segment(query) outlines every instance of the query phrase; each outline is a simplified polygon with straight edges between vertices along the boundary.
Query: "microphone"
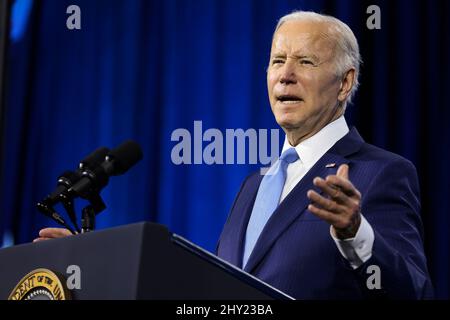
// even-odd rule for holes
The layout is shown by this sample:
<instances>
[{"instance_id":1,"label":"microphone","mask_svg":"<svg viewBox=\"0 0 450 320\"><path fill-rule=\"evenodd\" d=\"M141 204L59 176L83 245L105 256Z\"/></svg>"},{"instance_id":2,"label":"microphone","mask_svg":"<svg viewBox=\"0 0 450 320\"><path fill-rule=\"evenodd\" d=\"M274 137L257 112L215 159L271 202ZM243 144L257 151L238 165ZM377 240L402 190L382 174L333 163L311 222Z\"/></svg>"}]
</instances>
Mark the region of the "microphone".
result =
<instances>
[{"instance_id":1,"label":"microphone","mask_svg":"<svg viewBox=\"0 0 450 320\"><path fill-rule=\"evenodd\" d=\"M79 165L79 169L83 170L87 168L94 168L101 164L104 159L106 156L110 151L110 149L105 147L99 147L81 161Z\"/></svg>"},{"instance_id":2,"label":"microphone","mask_svg":"<svg viewBox=\"0 0 450 320\"><path fill-rule=\"evenodd\" d=\"M43 201L45 204L52 206L59 202L62 194L78 181L83 178L82 172L88 169L93 169L99 166L102 162L109 151L109 149L105 147L100 147L87 156L80 162L78 170L74 172L70 171L66 171L58 177L56 189L46 197Z\"/></svg>"},{"instance_id":3,"label":"microphone","mask_svg":"<svg viewBox=\"0 0 450 320\"><path fill-rule=\"evenodd\" d=\"M72 197L78 196L85 199L88 199L96 195L108 184L110 176L115 176L123 174L129 170L133 166L142 159L143 156L141 148L137 143L131 140L128 140L109 152L102 163L95 168L86 168L82 173L82 178L67 190L67 194Z\"/></svg>"},{"instance_id":4,"label":"microphone","mask_svg":"<svg viewBox=\"0 0 450 320\"><path fill-rule=\"evenodd\" d=\"M65 171L62 175L58 177L56 189L51 193L42 201L37 203L37 208L40 212L49 217L61 225L70 230L72 234L76 234L73 230L66 222L53 208L56 203L61 202L66 210L72 223L74 225L77 232L81 232L76 221L76 215L73 201L65 196L66 191L74 184L83 177L82 172L88 168L94 168L101 164L102 161L108 153L110 149L103 147L97 149L87 156L80 162L78 170L74 172L70 171Z\"/></svg>"},{"instance_id":5,"label":"microphone","mask_svg":"<svg viewBox=\"0 0 450 320\"><path fill-rule=\"evenodd\" d=\"M47 197L44 198L43 202L44 202L49 205L53 205L57 203L60 195L62 193L68 189L80 179L82 178L81 172L78 171L74 172L70 171L66 171L61 175L59 176L57 182L57 186L54 191L50 193Z\"/></svg>"},{"instance_id":6,"label":"microphone","mask_svg":"<svg viewBox=\"0 0 450 320\"><path fill-rule=\"evenodd\" d=\"M53 208L56 203L61 202L78 232L86 232L94 230L95 226L95 216L106 208L99 192L109 183L109 177L123 174L143 158L141 147L134 141L128 140L112 150L103 147L96 150L81 161L79 167L75 172L65 171L58 179L57 188L42 201L37 203L37 207L40 212L54 220L68 229L74 234L75 233L66 222ZM78 197L88 200L90 204L83 209L82 214L82 223L83 227L81 231L76 222L76 216L74 204L74 199Z\"/></svg>"}]
</instances>

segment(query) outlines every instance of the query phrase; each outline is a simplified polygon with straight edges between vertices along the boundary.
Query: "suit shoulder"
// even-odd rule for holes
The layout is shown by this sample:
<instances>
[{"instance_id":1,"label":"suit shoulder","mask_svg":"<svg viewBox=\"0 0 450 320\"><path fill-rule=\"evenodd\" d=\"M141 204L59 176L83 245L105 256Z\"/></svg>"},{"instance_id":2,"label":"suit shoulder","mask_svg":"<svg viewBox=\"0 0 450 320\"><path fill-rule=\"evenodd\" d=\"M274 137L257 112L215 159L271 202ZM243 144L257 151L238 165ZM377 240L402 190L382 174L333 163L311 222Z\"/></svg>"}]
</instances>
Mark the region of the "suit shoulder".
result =
<instances>
[{"instance_id":1,"label":"suit shoulder","mask_svg":"<svg viewBox=\"0 0 450 320\"><path fill-rule=\"evenodd\" d=\"M402 165L413 168L415 170L414 164L409 160L400 155L397 154L368 143L363 143L360 149L353 157L356 160L363 160L368 161L366 160L382 163L386 166L389 165Z\"/></svg>"}]
</instances>

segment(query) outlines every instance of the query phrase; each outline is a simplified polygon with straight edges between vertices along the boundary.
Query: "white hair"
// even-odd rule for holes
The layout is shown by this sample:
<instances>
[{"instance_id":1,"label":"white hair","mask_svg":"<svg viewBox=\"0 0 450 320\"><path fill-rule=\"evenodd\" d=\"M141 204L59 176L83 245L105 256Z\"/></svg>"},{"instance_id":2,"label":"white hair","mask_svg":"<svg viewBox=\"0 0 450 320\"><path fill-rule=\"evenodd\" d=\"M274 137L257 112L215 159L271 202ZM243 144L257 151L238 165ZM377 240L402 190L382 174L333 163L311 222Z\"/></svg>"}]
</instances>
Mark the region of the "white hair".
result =
<instances>
[{"instance_id":1,"label":"white hair","mask_svg":"<svg viewBox=\"0 0 450 320\"><path fill-rule=\"evenodd\" d=\"M331 32L330 36L334 38L340 49L340 53L336 55L335 64L337 76L341 77L349 70L353 68L355 69L355 75L351 91L347 99L343 104L344 110L348 101L350 103L359 86L359 82L358 79L360 71L360 67L362 60L360 55L358 43L354 34L347 24L336 18L331 16L325 15L310 11L295 11L284 16L279 20L274 33L278 30L283 23L294 20L297 21L312 21L324 23L327 23Z\"/></svg>"}]
</instances>

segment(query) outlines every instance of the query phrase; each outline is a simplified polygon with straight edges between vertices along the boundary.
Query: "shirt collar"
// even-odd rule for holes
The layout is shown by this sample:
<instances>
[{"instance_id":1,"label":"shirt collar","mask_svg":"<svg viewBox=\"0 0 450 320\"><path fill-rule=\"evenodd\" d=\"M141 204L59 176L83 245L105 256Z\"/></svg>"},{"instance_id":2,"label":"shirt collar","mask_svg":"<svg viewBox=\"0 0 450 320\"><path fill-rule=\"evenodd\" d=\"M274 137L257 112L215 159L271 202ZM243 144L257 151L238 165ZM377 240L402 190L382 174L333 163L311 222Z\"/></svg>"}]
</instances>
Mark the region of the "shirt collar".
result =
<instances>
[{"instance_id":1,"label":"shirt collar","mask_svg":"<svg viewBox=\"0 0 450 320\"><path fill-rule=\"evenodd\" d=\"M314 135L303 141L295 147L300 159L306 168L311 168L332 146L349 132L349 128L343 115L337 119L324 127ZM286 136L285 139L282 152L292 147Z\"/></svg>"}]
</instances>

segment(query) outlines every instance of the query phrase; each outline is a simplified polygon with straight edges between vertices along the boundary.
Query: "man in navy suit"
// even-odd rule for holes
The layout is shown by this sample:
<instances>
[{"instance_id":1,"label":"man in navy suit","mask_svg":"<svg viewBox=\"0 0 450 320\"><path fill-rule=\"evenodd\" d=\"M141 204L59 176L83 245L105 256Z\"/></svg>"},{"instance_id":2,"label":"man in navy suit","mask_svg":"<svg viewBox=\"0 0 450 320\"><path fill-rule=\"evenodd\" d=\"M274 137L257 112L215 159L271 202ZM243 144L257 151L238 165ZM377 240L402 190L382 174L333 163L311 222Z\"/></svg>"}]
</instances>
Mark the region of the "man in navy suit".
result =
<instances>
[{"instance_id":1,"label":"man in navy suit","mask_svg":"<svg viewBox=\"0 0 450 320\"><path fill-rule=\"evenodd\" d=\"M280 19L273 37L270 61L267 72L267 80L270 103L276 120L286 133L282 155L265 176L258 173L246 177L235 200L217 246L217 255L297 299L341 299L382 298L419 299L432 297L432 288L424 254L418 180L415 168L410 161L364 142L355 128L349 129L344 118L345 107L357 89L360 57L357 41L349 27L338 19L311 12L295 12Z\"/></svg>"},{"instance_id":2,"label":"man in navy suit","mask_svg":"<svg viewBox=\"0 0 450 320\"><path fill-rule=\"evenodd\" d=\"M274 33L267 77L268 90L271 107L277 122L287 134L281 157L264 176L258 172L246 178L235 200L217 246L217 255L297 299L341 299L382 298L420 299L432 297L432 289L423 248L423 239L417 173L411 162L399 156L365 143L356 130L348 128L344 117L345 107L357 90L360 59L358 44L350 28L338 19L310 12L296 12L281 18ZM39 240L66 236L70 234L66 229L48 228L41 230Z\"/></svg>"}]
</instances>

